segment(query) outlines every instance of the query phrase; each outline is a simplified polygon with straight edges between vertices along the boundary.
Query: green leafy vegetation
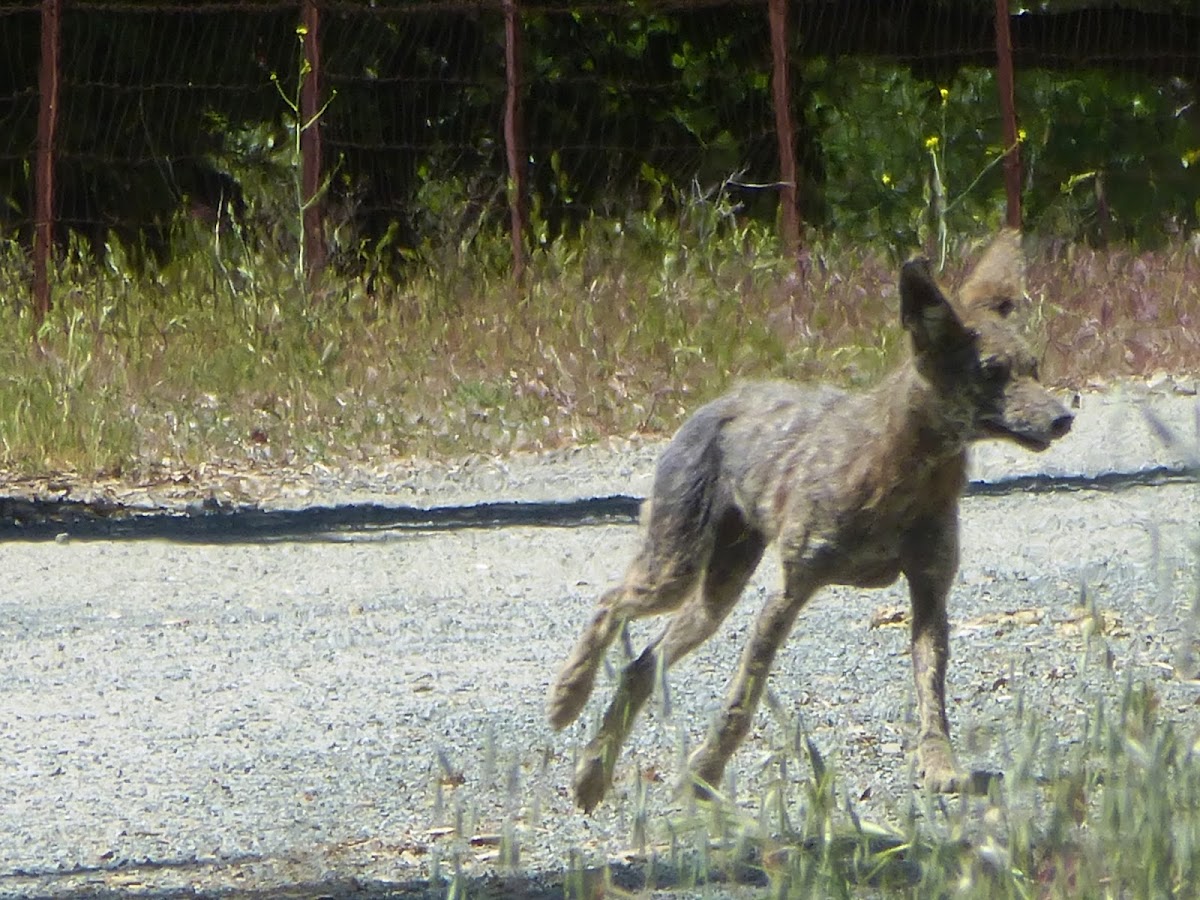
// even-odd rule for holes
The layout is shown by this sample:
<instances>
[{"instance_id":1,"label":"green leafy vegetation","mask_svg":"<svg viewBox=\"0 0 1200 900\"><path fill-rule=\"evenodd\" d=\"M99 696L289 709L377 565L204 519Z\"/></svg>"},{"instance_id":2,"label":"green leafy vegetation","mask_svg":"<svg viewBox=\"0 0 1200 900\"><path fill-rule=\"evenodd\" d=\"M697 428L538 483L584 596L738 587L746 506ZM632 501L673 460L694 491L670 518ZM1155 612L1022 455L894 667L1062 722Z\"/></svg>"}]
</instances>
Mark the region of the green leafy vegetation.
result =
<instances>
[{"instance_id":1,"label":"green leafy vegetation","mask_svg":"<svg viewBox=\"0 0 1200 900\"><path fill-rule=\"evenodd\" d=\"M76 3L65 18L55 192L59 231L72 230L98 255L113 238L160 261L169 253L173 217L180 209L238 211L297 181L285 155L295 150L300 87L313 75L298 50L294 7L196 2L185 7L113 9L103 4ZM570 236L594 217L612 219L650 208L664 185L668 199L723 185L745 217L768 227L777 218L778 176L768 22L760 3L568 5L529 0L521 5L524 159L542 238ZM810 0L789 5L792 98L801 213L807 224L845 239L907 249L945 230L961 233L1000 218L1000 110L992 65L992 5L971 0L914 0L899 17L886 15L887 3L830 5ZM325 211L335 257L344 267L385 245L403 254L450 237L456 243L505 220L507 166L501 129L506 90L504 20L498 6L348 3L321 20L320 124ZM1012 6L1027 225L1065 239L1161 246L1200 225L1200 118L1196 117L1195 4L1134 0L1123 5L1047 0L1030 7ZM0 135L0 229L29 241L36 105L15 100L37 94L38 6L28 4L13 15L2 44L14 63L0 75L0 96L15 99ZM291 201L280 216L246 216L256 234L295 233L300 209ZM448 185L462 190L463 214L457 221L437 215L437 201ZM1104 44L1111 34L1126 42L1117 54Z\"/></svg>"}]
</instances>

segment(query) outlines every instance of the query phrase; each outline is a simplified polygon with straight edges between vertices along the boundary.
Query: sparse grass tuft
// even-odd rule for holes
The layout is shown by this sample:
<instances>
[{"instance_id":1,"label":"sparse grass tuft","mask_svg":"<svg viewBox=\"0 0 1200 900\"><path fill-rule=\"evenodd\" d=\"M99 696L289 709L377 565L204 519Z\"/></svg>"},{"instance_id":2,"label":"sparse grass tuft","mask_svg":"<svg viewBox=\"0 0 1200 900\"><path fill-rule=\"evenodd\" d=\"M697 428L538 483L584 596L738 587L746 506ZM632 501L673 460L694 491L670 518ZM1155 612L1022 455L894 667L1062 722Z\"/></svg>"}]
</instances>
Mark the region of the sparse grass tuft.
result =
<instances>
[{"instance_id":1,"label":"sparse grass tuft","mask_svg":"<svg viewBox=\"0 0 1200 900\"><path fill-rule=\"evenodd\" d=\"M1004 780L991 780L987 796L944 797L916 792L914 804L891 823L869 822L840 784L836 771L793 715L768 691L767 706L773 716L772 753L765 766L778 774L765 782L761 795L736 804L731 781L724 797L682 815L668 829L671 839L704 823L703 852L707 867L695 875L698 882L767 880L771 897L882 897L1053 898L1100 897L1156 898L1200 896L1200 742L1162 705L1152 682L1116 677L1108 663L1112 655L1102 628L1087 629L1084 665L1094 666L1100 679L1079 697L1088 714L1064 731L1062 720L1050 721L1018 695L1011 767Z\"/></svg>"},{"instance_id":2,"label":"sparse grass tuft","mask_svg":"<svg viewBox=\"0 0 1200 900\"><path fill-rule=\"evenodd\" d=\"M667 828L671 843L669 866L675 884L768 881L771 897L967 897L971 898L1180 897L1200 895L1200 744L1187 744L1172 723L1158 716L1153 690L1145 684L1129 684L1118 709L1109 710L1099 698L1081 733L1048 738L1035 716L1026 717L1020 739L1028 764L994 785L989 797L951 798L924 796L899 827L863 820L810 739L793 732L778 743L797 752L790 760L776 759L781 773L794 768L754 801L759 819L724 798L673 821Z\"/></svg>"},{"instance_id":3,"label":"sparse grass tuft","mask_svg":"<svg viewBox=\"0 0 1200 900\"><path fill-rule=\"evenodd\" d=\"M1138 253L1124 248L1100 251L1082 247L1052 248L1031 268L1029 291L1043 310L1046 338L1046 365L1050 370L1076 382L1125 376L1147 376L1160 371L1196 373L1200 352L1200 243L1194 241L1157 252Z\"/></svg>"}]
</instances>

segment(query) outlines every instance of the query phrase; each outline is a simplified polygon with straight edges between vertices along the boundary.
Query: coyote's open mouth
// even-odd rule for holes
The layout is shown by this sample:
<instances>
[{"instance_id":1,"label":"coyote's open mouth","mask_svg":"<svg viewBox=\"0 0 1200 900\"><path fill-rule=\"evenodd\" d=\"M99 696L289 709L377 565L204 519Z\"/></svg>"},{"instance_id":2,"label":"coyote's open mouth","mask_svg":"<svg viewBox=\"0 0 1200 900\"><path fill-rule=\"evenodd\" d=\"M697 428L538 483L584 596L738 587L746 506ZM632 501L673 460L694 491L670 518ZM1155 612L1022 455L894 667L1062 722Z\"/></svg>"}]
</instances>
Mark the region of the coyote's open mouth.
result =
<instances>
[{"instance_id":1,"label":"coyote's open mouth","mask_svg":"<svg viewBox=\"0 0 1200 900\"><path fill-rule=\"evenodd\" d=\"M1034 452L1041 452L1047 449L1053 441L1067 433L1070 429L1070 418L1065 418L1054 422L1046 433L1032 433L1015 430L995 421L984 421L983 426L985 432L992 437L1013 440L1025 449Z\"/></svg>"}]
</instances>

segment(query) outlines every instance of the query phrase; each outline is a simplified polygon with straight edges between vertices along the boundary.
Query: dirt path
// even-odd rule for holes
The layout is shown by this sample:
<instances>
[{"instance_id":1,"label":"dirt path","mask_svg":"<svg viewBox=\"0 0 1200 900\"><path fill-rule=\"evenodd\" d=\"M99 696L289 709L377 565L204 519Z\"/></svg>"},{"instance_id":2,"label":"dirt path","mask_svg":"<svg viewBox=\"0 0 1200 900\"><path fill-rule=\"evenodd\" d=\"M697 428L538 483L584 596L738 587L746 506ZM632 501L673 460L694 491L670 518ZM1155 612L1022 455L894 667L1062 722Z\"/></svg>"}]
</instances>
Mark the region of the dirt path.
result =
<instances>
[{"instance_id":1,"label":"dirt path","mask_svg":"<svg viewBox=\"0 0 1200 900\"><path fill-rule=\"evenodd\" d=\"M635 732L610 801L589 819L570 808L571 747L593 727L598 702L566 734L554 735L543 720L543 698L550 677L601 588L620 574L637 536L632 524L573 528L526 527L331 535L240 543L57 540L0 542L0 565L8 578L0 613L0 894L72 896L136 893L159 897L223 891L278 896L441 896L457 865L484 895L556 896L574 850L586 864L631 860L639 816L657 841L663 817L680 808L672 793L682 747L698 740L733 668L748 621L778 578L771 558L719 636L672 672L669 715L657 706ZM1200 732L1198 689L1183 661L1195 647L1197 487L1179 483L1114 491L1051 491L973 496L964 503L963 567L952 597L951 718L964 754L974 765L1005 770L1018 764L1017 697L1069 745L1098 697L1118 695L1128 679L1152 683L1163 709L1193 736ZM912 702L902 586L879 592L828 591L812 603L776 667L773 688L787 717L799 722L841 773L843 788L867 818L895 822L910 805ZM478 465L414 476L388 499L461 500L644 492L654 447L618 454L587 450L570 460ZM1081 412L1078 444L1036 462L1051 473L1179 463L1188 447L1162 451L1130 411L1105 401ZM772 778L785 728L765 711L733 767L738 799L751 814ZM1194 421L1194 399L1174 399L1158 408L1179 431ZM319 502L360 502L370 488L336 483ZM1101 612L1104 634L1089 644L1083 598ZM1013 464L997 449L979 463L986 476ZM635 862L621 873L635 884L642 868ZM507 869L502 858L515 847L520 859Z\"/></svg>"}]
</instances>

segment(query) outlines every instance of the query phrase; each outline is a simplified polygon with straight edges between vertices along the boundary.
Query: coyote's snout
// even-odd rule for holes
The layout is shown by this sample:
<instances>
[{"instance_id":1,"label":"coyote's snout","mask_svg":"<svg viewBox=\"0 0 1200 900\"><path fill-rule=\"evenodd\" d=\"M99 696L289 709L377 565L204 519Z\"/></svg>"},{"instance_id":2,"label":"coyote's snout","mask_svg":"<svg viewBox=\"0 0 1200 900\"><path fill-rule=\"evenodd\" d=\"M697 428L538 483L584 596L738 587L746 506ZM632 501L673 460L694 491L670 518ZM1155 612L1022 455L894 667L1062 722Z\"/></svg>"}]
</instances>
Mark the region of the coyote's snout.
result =
<instances>
[{"instance_id":1,"label":"coyote's snout","mask_svg":"<svg viewBox=\"0 0 1200 900\"><path fill-rule=\"evenodd\" d=\"M1006 438L1038 451L1069 431L1073 416L1038 383L1037 360L1010 321L1024 294L1019 234L1006 230L995 239L952 302L942 293L924 259L907 262L900 274L902 324L912 337L912 358L866 394L774 383L747 384L699 409L679 431L659 461L641 548L621 584L607 591L551 689L549 719L557 730L575 720L588 698L604 653L627 619L676 610L663 632L625 669L598 732L581 754L575 778L575 800L590 812L609 787L621 745L652 689L658 665L669 666L708 638L732 609L769 543L779 542L784 572L784 592L768 600L753 628L721 712L689 763L697 788L719 785L727 762L749 728L775 655L808 597L823 585L885 586L905 574L912 604L912 654L919 714L918 756L925 783L934 790L957 791L967 785L952 753L945 707L944 681L948 652L947 593L958 564L958 501L965 484L966 446L977 439Z\"/></svg>"}]
</instances>

